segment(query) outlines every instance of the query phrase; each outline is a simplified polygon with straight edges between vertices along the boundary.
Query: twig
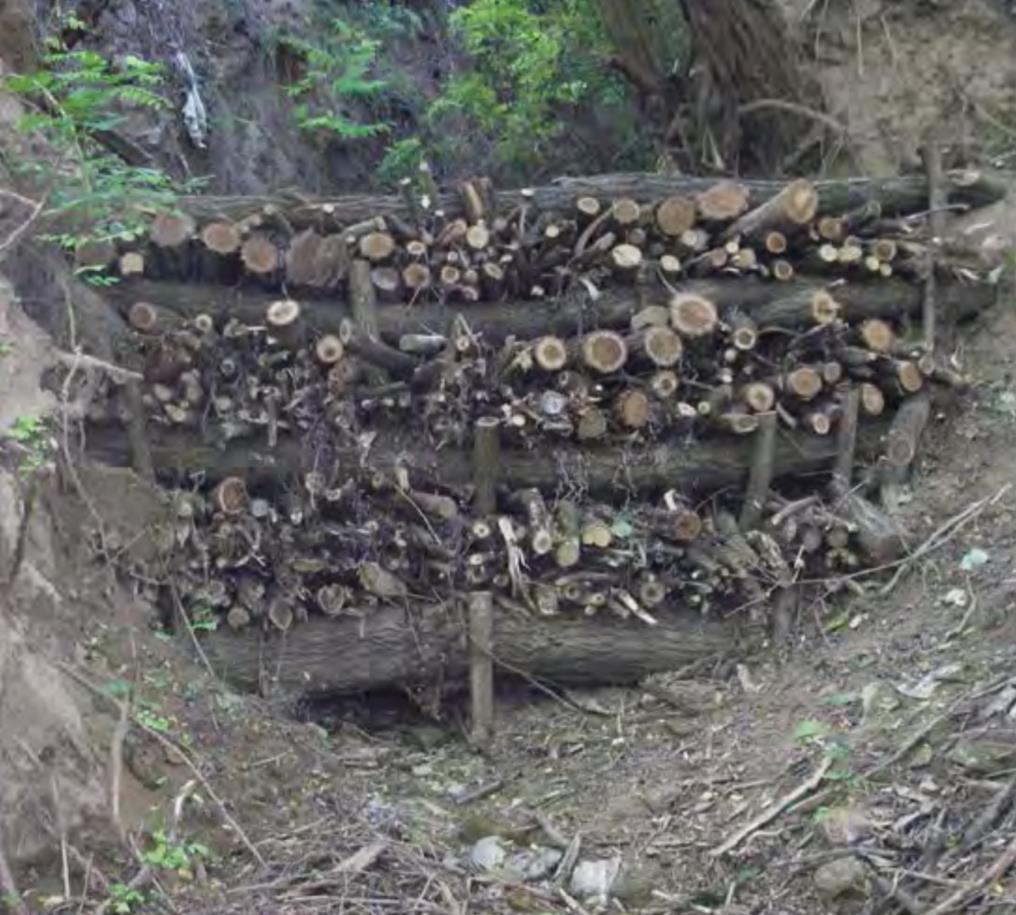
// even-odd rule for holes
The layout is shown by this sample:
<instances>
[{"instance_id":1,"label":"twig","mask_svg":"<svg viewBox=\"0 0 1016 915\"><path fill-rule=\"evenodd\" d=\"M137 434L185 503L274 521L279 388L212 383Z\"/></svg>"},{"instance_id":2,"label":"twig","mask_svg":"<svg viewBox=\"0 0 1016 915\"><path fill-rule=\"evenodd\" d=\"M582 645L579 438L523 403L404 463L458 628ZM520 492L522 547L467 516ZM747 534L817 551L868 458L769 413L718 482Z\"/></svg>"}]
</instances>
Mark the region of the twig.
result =
<instances>
[{"instance_id":1,"label":"twig","mask_svg":"<svg viewBox=\"0 0 1016 915\"><path fill-rule=\"evenodd\" d=\"M972 883L956 890L952 894L930 909L926 910L922 915L945 915L951 911L962 910L976 893L992 884L1002 877L1016 862L1016 838L1014 838L999 857L988 867L984 871L978 879Z\"/></svg>"},{"instance_id":2,"label":"twig","mask_svg":"<svg viewBox=\"0 0 1016 915\"><path fill-rule=\"evenodd\" d=\"M4 259L8 251L14 247L36 221L44 207L48 196L44 196L41 200L35 201L14 192L4 189L0 189L0 195L18 200L22 204L30 207L30 212L21 224L16 227L0 244L0 262Z\"/></svg>"},{"instance_id":3,"label":"twig","mask_svg":"<svg viewBox=\"0 0 1016 915\"><path fill-rule=\"evenodd\" d=\"M69 900L72 896L69 866L67 832L66 824L59 792L56 773L51 775L51 788L57 825L59 833L60 845L61 867L64 895L65 900Z\"/></svg>"},{"instance_id":4,"label":"twig","mask_svg":"<svg viewBox=\"0 0 1016 915\"><path fill-rule=\"evenodd\" d=\"M847 133L847 127L828 114L798 103L780 99L764 98L751 101L738 107L737 112L739 116L766 109L777 109L807 117L825 124L833 130L843 134Z\"/></svg>"},{"instance_id":5,"label":"twig","mask_svg":"<svg viewBox=\"0 0 1016 915\"><path fill-rule=\"evenodd\" d=\"M929 221L933 246L942 243L945 232L945 212L940 208L947 204L943 183L943 170L941 150L934 132L921 152L926 171L929 191ZM925 346L928 352L933 352L936 335L936 285L933 254L929 253L929 261L922 308L922 323Z\"/></svg>"},{"instance_id":6,"label":"twig","mask_svg":"<svg viewBox=\"0 0 1016 915\"><path fill-rule=\"evenodd\" d=\"M143 380L143 376L139 373L113 364L93 356L80 352L71 353L63 351L57 351L56 358L60 364L75 370L79 368L96 370L104 372L116 381L120 383Z\"/></svg>"},{"instance_id":7,"label":"twig","mask_svg":"<svg viewBox=\"0 0 1016 915\"><path fill-rule=\"evenodd\" d=\"M893 589L909 565L918 559L952 539L959 530L976 517L986 508L997 503L1008 490L1011 484L1005 484L994 496L985 498L973 503L938 527L923 543L907 556L895 563L897 567L891 579L877 593L882 597L887 596Z\"/></svg>"},{"instance_id":8,"label":"twig","mask_svg":"<svg viewBox=\"0 0 1016 915\"><path fill-rule=\"evenodd\" d=\"M709 855L713 857L720 857L730 852L751 835L773 820L792 804L811 792L820 785L833 762L832 757L826 756L809 778L786 795L771 804L756 817L720 845L710 850Z\"/></svg>"},{"instance_id":9,"label":"twig","mask_svg":"<svg viewBox=\"0 0 1016 915\"><path fill-rule=\"evenodd\" d=\"M225 804L191 758L189 752L178 743L141 722L132 715L133 722L143 731L179 757L196 778L205 792L218 808L226 823L242 842L260 866L266 866L266 861L242 828L229 812ZM120 709L122 703L96 685L85 675L72 666L59 661L60 668L73 679L80 684Z\"/></svg>"},{"instance_id":10,"label":"twig","mask_svg":"<svg viewBox=\"0 0 1016 915\"><path fill-rule=\"evenodd\" d=\"M199 642L188 614L184 607L175 584L170 581L169 588L178 612L182 619L195 649L206 670L213 680L218 679L205 652Z\"/></svg>"},{"instance_id":11,"label":"twig","mask_svg":"<svg viewBox=\"0 0 1016 915\"><path fill-rule=\"evenodd\" d=\"M120 815L120 803L123 760L123 746L129 728L130 718L130 701L125 701L120 704L119 720L113 734L110 747L110 800L111 822L121 840L126 842L126 831Z\"/></svg>"}]
</instances>

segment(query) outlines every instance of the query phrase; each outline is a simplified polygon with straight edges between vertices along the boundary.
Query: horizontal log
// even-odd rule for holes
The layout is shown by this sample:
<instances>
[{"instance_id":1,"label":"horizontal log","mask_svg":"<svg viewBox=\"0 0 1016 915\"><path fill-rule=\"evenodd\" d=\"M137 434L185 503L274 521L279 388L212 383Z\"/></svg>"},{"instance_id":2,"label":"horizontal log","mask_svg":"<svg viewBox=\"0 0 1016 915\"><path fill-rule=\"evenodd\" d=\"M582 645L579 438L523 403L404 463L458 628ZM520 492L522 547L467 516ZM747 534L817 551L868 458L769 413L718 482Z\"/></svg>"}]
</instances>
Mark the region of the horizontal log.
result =
<instances>
[{"instance_id":1,"label":"horizontal log","mask_svg":"<svg viewBox=\"0 0 1016 915\"><path fill-rule=\"evenodd\" d=\"M295 227L343 225L391 215L407 218L411 216L403 195L350 195L329 200L280 195L253 197L190 196L179 199L177 206L200 221L219 219L240 220L269 206L278 207ZM543 210L572 212L579 197L604 199L629 198L640 203L658 202L672 196L693 196L716 186L717 179L683 176L671 177L639 173L622 173L588 177L566 177L539 188L498 192L497 207L503 213L523 204ZM850 178L815 182L821 215L853 210L875 199L886 216L926 209L928 197L927 181L922 175L882 179ZM993 203L1005 195L1006 176L959 171L946 173L948 202L978 206ZM738 179L749 191L749 207L757 207L784 189L786 181ZM439 193L432 206L450 216L464 215L461 196L455 192Z\"/></svg>"},{"instance_id":2,"label":"horizontal log","mask_svg":"<svg viewBox=\"0 0 1016 915\"><path fill-rule=\"evenodd\" d=\"M565 337L592 327L627 328L633 316L646 305L646 296L633 289L606 290L594 303L584 296L572 295L559 299L470 304L458 307L440 304L382 305L377 308L378 327L383 338L395 346L403 334L448 333L456 315L463 314L472 330L494 345L510 336L525 339L551 334ZM137 301L142 300L185 317L205 312L221 320L231 316L250 324L262 324L266 306L277 297L254 290L171 282L135 281L108 289L103 293L125 313ZM789 287L748 277L676 283L677 291L706 298L722 309L736 307L751 315L759 325L795 327L812 323L809 295L828 286L823 282L799 280ZM876 317L889 318L920 314L923 295L921 287L898 279L863 283L846 283L830 288L835 299L842 306L839 316L850 321ZM939 288L940 299L957 321L967 319L994 303L997 290L991 285L950 283ZM350 314L343 298L303 300L303 316L313 331L338 333L341 320ZM659 288L659 304L666 305L670 294Z\"/></svg>"},{"instance_id":3,"label":"horizontal log","mask_svg":"<svg viewBox=\"0 0 1016 915\"><path fill-rule=\"evenodd\" d=\"M553 494L563 478L577 481L595 493L622 496L633 489L641 492L673 489L702 492L743 482L752 457L751 439L724 437L702 439L692 447L667 441L633 447L555 445L554 449L524 450L501 449L499 479L507 489L536 488ZM151 429L152 458L157 473L164 478L182 479L199 472L211 483L232 475L244 478L252 489L280 487L314 466L321 470L321 456L306 449L301 441L283 437L272 450L263 441L235 440L225 450L204 442L192 431ZM357 448L341 448L333 453L334 470L333 485L339 485L363 467L384 471L406 468L414 485L446 487L456 491L471 484L473 476L472 452L448 447L436 452L411 433L384 430L378 434L365 461ZM787 431L778 438L773 458L774 478L823 472L829 468L837 450L833 437ZM131 457L122 428L118 424L95 425L88 430L88 455L106 463L127 466ZM884 424L872 423L861 428L865 453L879 454Z\"/></svg>"},{"instance_id":4,"label":"horizontal log","mask_svg":"<svg viewBox=\"0 0 1016 915\"><path fill-rule=\"evenodd\" d=\"M302 694L351 692L432 681L440 675L447 682L465 677L468 664L460 614L446 608L429 606L409 615L401 607L366 610L364 618L313 619L293 628L284 637L264 642L255 635L220 630L207 636L202 644L216 673L242 689L257 689L262 671L270 672L274 686L286 692ZM731 649L732 635L719 623L703 621L686 612L663 612L656 627L610 619L525 618L505 612L494 614L493 653L502 673L520 672L562 683L628 683L654 672L669 670Z\"/></svg>"}]
</instances>

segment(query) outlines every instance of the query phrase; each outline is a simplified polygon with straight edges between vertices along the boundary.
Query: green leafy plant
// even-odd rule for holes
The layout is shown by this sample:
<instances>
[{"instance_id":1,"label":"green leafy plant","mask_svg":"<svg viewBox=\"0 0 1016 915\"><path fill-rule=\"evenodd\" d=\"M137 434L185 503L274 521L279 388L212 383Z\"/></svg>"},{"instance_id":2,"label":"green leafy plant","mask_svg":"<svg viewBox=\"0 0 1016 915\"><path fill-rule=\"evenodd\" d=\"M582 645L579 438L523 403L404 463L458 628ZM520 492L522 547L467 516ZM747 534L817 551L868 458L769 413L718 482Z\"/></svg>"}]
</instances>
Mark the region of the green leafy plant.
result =
<instances>
[{"instance_id":1,"label":"green leafy plant","mask_svg":"<svg viewBox=\"0 0 1016 915\"><path fill-rule=\"evenodd\" d=\"M287 93L296 100L294 112L299 127L304 131L329 135L346 141L374 137L389 131L389 125L381 121L361 121L350 109L352 103L369 103L380 98L388 86L387 81L372 77L381 43L340 17L331 22L326 41L317 42L291 35L283 35L278 42L301 62L302 74L285 88Z\"/></svg>"},{"instance_id":2,"label":"green leafy plant","mask_svg":"<svg viewBox=\"0 0 1016 915\"><path fill-rule=\"evenodd\" d=\"M170 104L159 92L164 78L160 65L129 54L114 61L92 50L70 50L58 38L50 38L39 68L36 72L10 75L2 82L5 88L21 97L31 109L19 120L20 131L45 139L48 149L44 155L27 158L8 155L10 168L47 195L44 213L44 237L71 251L86 242L130 241L137 238L152 210L171 209L179 192L192 190L195 182L178 183L159 168L130 165L109 149L108 141L130 112L141 110L160 111ZM87 280L100 284L111 282L101 268L85 268ZM64 26L80 30L85 24L71 19Z\"/></svg>"},{"instance_id":3,"label":"green leafy plant","mask_svg":"<svg viewBox=\"0 0 1016 915\"><path fill-rule=\"evenodd\" d=\"M432 126L454 116L464 116L493 142L497 159L521 170L536 167L562 135L569 115L582 106L604 105L612 107L617 123L625 123L625 87L602 65L607 53L607 40L594 5L580 0L551 0L538 6L523 0L476 0L452 13L451 24L472 60L472 69L452 79L427 114Z\"/></svg>"},{"instance_id":4,"label":"green leafy plant","mask_svg":"<svg viewBox=\"0 0 1016 915\"><path fill-rule=\"evenodd\" d=\"M218 627L218 619L212 607L206 604L197 604L190 610L190 627L192 631L203 631L208 632L215 631Z\"/></svg>"},{"instance_id":5,"label":"green leafy plant","mask_svg":"<svg viewBox=\"0 0 1016 915\"><path fill-rule=\"evenodd\" d=\"M413 136L396 141L388 145L380 163L375 170L375 179L382 185L395 186L401 178L416 176L421 161L425 158L426 153L425 146L421 138L417 136Z\"/></svg>"},{"instance_id":6,"label":"green leafy plant","mask_svg":"<svg viewBox=\"0 0 1016 915\"><path fill-rule=\"evenodd\" d=\"M830 728L822 722L815 720L805 720L798 723L795 729L794 734L795 739L802 743L819 742L830 734Z\"/></svg>"},{"instance_id":7,"label":"green leafy plant","mask_svg":"<svg viewBox=\"0 0 1016 915\"><path fill-rule=\"evenodd\" d=\"M171 723L169 718L162 714L154 704L147 700L138 700L134 715L139 724L153 731L164 733L170 731Z\"/></svg>"},{"instance_id":8,"label":"green leafy plant","mask_svg":"<svg viewBox=\"0 0 1016 915\"><path fill-rule=\"evenodd\" d=\"M118 915L127 915L137 909L145 903L145 896L141 891L134 889L123 883L114 883L109 885L109 901L108 910Z\"/></svg>"},{"instance_id":9,"label":"green leafy plant","mask_svg":"<svg viewBox=\"0 0 1016 915\"><path fill-rule=\"evenodd\" d=\"M41 417L22 416L15 419L5 433L8 438L22 446L24 452L18 469L23 473L29 473L44 466L52 450L52 444L48 435L46 420Z\"/></svg>"},{"instance_id":10,"label":"green leafy plant","mask_svg":"<svg viewBox=\"0 0 1016 915\"><path fill-rule=\"evenodd\" d=\"M142 854L143 861L154 868L173 872L182 877L188 879L192 876L193 866L196 860L209 858L211 853L207 846L197 842L173 842L164 830L157 830L152 833L152 846Z\"/></svg>"}]
</instances>

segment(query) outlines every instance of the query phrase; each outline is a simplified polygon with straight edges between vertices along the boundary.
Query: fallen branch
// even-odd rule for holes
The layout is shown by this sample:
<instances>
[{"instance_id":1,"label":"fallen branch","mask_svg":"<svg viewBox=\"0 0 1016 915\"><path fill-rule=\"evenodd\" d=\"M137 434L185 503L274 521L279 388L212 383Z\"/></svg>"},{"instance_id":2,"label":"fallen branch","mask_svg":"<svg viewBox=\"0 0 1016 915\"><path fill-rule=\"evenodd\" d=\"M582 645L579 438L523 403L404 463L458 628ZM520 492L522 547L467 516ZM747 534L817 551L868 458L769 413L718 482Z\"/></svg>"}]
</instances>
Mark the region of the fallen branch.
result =
<instances>
[{"instance_id":1,"label":"fallen branch","mask_svg":"<svg viewBox=\"0 0 1016 915\"><path fill-rule=\"evenodd\" d=\"M821 784L833 761L830 756L826 756L809 778L786 795L774 802L746 825L720 845L708 852L711 857L721 857L734 849L755 832L763 827L780 815L784 810L814 790Z\"/></svg>"}]
</instances>

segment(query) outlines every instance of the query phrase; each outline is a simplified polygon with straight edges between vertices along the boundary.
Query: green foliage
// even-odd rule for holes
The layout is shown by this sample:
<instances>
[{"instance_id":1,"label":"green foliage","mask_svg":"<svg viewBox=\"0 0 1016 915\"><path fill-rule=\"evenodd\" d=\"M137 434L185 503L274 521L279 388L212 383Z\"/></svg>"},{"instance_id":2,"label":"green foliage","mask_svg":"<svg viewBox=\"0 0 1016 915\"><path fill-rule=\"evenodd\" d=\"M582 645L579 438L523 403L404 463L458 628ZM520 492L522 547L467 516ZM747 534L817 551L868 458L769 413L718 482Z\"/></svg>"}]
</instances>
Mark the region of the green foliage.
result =
<instances>
[{"instance_id":1,"label":"green foliage","mask_svg":"<svg viewBox=\"0 0 1016 915\"><path fill-rule=\"evenodd\" d=\"M92 50L69 50L56 38L49 38L40 69L32 73L10 75L2 82L5 88L21 97L31 109L19 122L20 131L45 139L49 148L46 155L8 162L10 168L48 196L44 217L51 230L44 237L71 251L84 241L134 240L144 227L145 215L154 210L171 208L179 192L192 189L195 184L179 185L161 169L129 165L103 145L101 137L118 128L131 110L161 111L170 105L160 92L164 75L160 66L130 54L114 61ZM85 278L101 284L109 279L93 269ZM70 19L64 26L80 29L85 25Z\"/></svg>"},{"instance_id":2,"label":"green foliage","mask_svg":"<svg viewBox=\"0 0 1016 915\"><path fill-rule=\"evenodd\" d=\"M15 419L5 433L8 438L22 446L24 452L18 469L22 474L28 474L44 466L52 450L52 443L48 434L46 420L41 417L22 416Z\"/></svg>"},{"instance_id":3,"label":"green foliage","mask_svg":"<svg viewBox=\"0 0 1016 915\"><path fill-rule=\"evenodd\" d=\"M290 35L283 36L278 40L303 62L304 73L286 88L287 93L297 101L294 110L298 125L307 132L329 134L342 140L353 140L374 137L389 131L389 125L380 121L361 121L346 109L354 102L370 102L378 99L388 87L387 81L372 77L381 43L341 18L334 18L326 41L316 42Z\"/></svg>"},{"instance_id":4,"label":"green foliage","mask_svg":"<svg viewBox=\"0 0 1016 915\"><path fill-rule=\"evenodd\" d=\"M190 626L191 630L196 632L201 631L208 632L215 631L218 627L218 618L212 608L206 604L197 604L191 609L190 616Z\"/></svg>"},{"instance_id":5,"label":"green foliage","mask_svg":"<svg viewBox=\"0 0 1016 915\"><path fill-rule=\"evenodd\" d=\"M419 137L414 136L395 141L388 146L380 162L375 171L375 177L379 184L393 186L401 179L415 176L418 172L418 168L425 155L425 148L423 142Z\"/></svg>"},{"instance_id":6,"label":"green foliage","mask_svg":"<svg viewBox=\"0 0 1016 915\"><path fill-rule=\"evenodd\" d=\"M145 896L141 891L134 889L123 883L114 883L109 885L109 903L108 910L118 915L127 915L136 910L145 903Z\"/></svg>"},{"instance_id":7,"label":"green foliage","mask_svg":"<svg viewBox=\"0 0 1016 915\"><path fill-rule=\"evenodd\" d=\"M152 835L152 846L142 854L142 860L154 868L174 872L183 878L191 878L194 860L210 858L210 851L205 845L195 842L172 842L164 830L156 830Z\"/></svg>"},{"instance_id":8,"label":"green foliage","mask_svg":"<svg viewBox=\"0 0 1016 915\"><path fill-rule=\"evenodd\" d=\"M526 0L476 0L452 13L451 26L472 59L472 70L453 78L427 114L432 127L456 115L465 118L492 140L498 162L522 169L533 169L562 135L569 116L582 107L607 106L615 109L611 114L625 122L621 105L625 97L624 86L605 69L606 39L594 5L582 0L549 0L537 9Z\"/></svg>"}]
</instances>

